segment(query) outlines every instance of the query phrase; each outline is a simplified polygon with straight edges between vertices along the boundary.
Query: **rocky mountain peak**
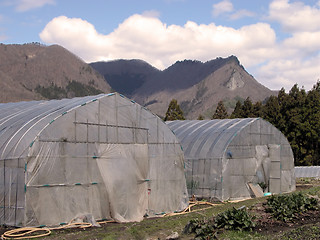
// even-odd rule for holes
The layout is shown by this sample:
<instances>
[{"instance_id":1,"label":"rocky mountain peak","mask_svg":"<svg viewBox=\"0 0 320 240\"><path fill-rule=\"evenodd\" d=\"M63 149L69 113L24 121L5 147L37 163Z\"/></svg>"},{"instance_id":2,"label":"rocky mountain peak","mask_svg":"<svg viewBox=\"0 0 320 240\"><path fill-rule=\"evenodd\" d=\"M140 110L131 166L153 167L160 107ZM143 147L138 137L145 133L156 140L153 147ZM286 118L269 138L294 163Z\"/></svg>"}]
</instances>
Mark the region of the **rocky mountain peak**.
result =
<instances>
[{"instance_id":1,"label":"rocky mountain peak","mask_svg":"<svg viewBox=\"0 0 320 240\"><path fill-rule=\"evenodd\" d=\"M238 71L234 69L231 76L227 82L225 83L225 87L232 91L238 88L243 88L245 84L243 80L243 78L242 74Z\"/></svg>"}]
</instances>

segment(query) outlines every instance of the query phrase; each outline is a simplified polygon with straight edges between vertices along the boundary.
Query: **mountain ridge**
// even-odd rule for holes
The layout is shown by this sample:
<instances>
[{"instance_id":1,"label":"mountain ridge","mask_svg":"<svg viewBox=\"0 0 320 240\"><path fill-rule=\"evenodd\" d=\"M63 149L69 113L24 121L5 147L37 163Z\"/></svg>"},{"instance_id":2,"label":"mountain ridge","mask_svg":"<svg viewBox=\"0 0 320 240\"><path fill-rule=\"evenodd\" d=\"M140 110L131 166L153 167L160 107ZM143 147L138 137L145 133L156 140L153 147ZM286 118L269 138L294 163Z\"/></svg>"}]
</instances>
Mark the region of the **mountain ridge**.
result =
<instances>
[{"instance_id":1,"label":"mountain ridge","mask_svg":"<svg viewBox=\"0 0 320 240\"><path fill-rule=\"evenodd\" d=\"M243 101L248 97L253 101L261 101L276 93L262 85L251 76L240 63L239 59L233 55L226 58L218 58L205 62L194 60L188 60L178 61L164 70L159 70L143 60L135 59L128 60L122 59L106 62L96 62L88 64L75 55L59 45L53 45L47 46L35 43L21 45L17 44L6 45L0 43L0 85L1 89L0 102L9 102L48 99L56 99L98 94L99 93L107 93L114 90L134 100L156 114L163 117L172 98L177 99L187 119L196 119L200 114L210 119L219 100L223 100L230 113L238 100Z\"/></svg>"},{"instance_id":2,"label":"mountain ridge","mask_svg":"<svg viewBox=\"0 0 320 240\"><path fill-rule=\"evenodd\" d=\"M133 92L145 83L146 79L160 72L159 70L148 63L142 60L138 59L125 60L125 59L112 60L114 61L103 62L103 61L88 64L91 66L101 74L115 91L118 91L130 97L132 96Z\"/></svg>"},{"instance_id":3,"label":"mountain ridge","mask_svg":"<svg viewBox=\"0 0 320 240\"><path fill-rule=\"evenodd\" d=\"M77 56L62 47L58 45L53 45L47 46L36 43L22 44L0 44L0 74L2 91L0 97L1 102L9 102L46 99L51 99L43 93L51 91L56 91L53 97L58 98L80 96L87 93L110 92L110 86L99 73Z\"/></svg>"},{"instance_id":4,"label":"mountain ridge","mask_svg":"<svg viewBox=\"0 0 320 240\"><path fill-rule=\"evenodd\" d=\"M253 101L262 101L277 92L272 91L261 84L250 75L241 64L236 56L232 55L226 58L217 58L206 62L202 62L197 60L188 60L178 61L162 71L158 70L153 71L147 75L135 69L135 73L139 78L143 80L140 86L128 91L127 88L125 94L158 115L163 117L172 98L177 99L187 118L194 119L200 115L204 115L209 119L212 115L218 102L222 99L230 113L235 105L237 100L244 101L248 96ZM114 76L109 75L107 80L113 88L112 81L116 83L117 79L116 70ZM124 67L116 66L129 75L131 74L130 70ZM104 65L110 67L108 62L100 62L100 69L104 69ZM121 60L120 65L127 61L132 65L135 60ZM132 79L128 78L123 83L127 86L131 84L126 84ZM117 86L116 91L122 92L121 86ZM95 68L94 63L89 64ZM150 67L150 64L143 62ZM118 72L118 77L122 74Z\"/></svg>"}]
</instances>

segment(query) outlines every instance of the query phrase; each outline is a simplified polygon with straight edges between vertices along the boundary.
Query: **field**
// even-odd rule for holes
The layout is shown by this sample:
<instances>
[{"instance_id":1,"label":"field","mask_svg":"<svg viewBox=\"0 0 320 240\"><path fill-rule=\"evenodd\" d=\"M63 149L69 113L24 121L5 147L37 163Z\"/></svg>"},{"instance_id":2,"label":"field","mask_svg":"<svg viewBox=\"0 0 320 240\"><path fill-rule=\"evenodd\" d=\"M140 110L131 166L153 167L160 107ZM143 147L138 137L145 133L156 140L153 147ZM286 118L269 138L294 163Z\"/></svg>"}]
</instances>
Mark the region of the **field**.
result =
<instances>
[{"instance_id":1,"label":"field","mask_svg":"<svg viewBox=\"0 0 320 240\"><path fill-rule=\"evenodd\" d=\"M320 209L306 211L300 214L291 221L284 222L273 218L270 213L265 213L265 205L267 197L252 199L235 203L231 202L222 203L215 206L205 205L200 205L189 213L167 217L163 217L148 219L138 223L110 223L102 224L101 227L94 227L83 229L75 229L53 230L50 236L40 238L47 240L89 240L136 239L161 240L166 238L176 232L179 234L179 239L194 239L195 235L182 233L189 220L196 219L202 220L205 219L214 219L218 214L234 207L237 208L245 207L251 216L254 216L255 228L251 231L234 231L218 229L215 233L215 237L210 239L298 239L319 239L320 229ZM309 179L300 179L297 183L297 192L301 192L307 196L312 196L318 199L320 196L320 181ZM2 233L11 229L2 227L0 233Z\"/></svg>"}]
</instances>

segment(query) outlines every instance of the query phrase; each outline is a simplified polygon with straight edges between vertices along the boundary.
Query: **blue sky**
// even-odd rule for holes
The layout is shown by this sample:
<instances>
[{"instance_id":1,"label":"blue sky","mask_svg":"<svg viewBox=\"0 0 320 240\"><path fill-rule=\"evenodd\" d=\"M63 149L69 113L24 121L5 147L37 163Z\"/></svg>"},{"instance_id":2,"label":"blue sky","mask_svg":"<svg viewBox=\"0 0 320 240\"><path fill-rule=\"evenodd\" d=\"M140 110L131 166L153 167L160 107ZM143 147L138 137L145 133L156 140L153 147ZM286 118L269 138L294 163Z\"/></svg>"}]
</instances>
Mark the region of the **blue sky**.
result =
<instances>
[{"instance_id":1,"label":"blue sky","mask_svg":"<svg viewBox=\"0 0 320 240\"><path fill-rule=\"evenodd\" d=\"M119 59L142 59L160 69L164 69L179 60L190 59L206 61L219 57L234 55L238 57L242 65L262 84L272 89L279 89L284 86L287 91L296 83L308 91L320 78L320 0L309 0L299 1L291 0L148 0L34 0L0 0L0 42L7 44L38 42L48 45L59 44L88 62Z\"/></svg>"}]
</instances>

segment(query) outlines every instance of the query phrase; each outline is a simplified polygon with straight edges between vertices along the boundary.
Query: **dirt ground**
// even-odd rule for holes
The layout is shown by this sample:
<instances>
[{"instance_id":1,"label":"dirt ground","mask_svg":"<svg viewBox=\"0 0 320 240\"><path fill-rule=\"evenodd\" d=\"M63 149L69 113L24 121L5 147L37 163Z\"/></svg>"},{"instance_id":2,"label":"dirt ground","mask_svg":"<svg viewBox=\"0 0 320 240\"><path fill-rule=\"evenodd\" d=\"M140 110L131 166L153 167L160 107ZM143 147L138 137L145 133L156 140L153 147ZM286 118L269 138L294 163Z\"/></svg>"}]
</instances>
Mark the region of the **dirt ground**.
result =
<instances>
[{"instance_id":1,"label":"dirt ground","mask_svg":"<svg viewBox=\"0 0 320 240\"><path fill-rule=\"evenodd\" d=\"M264 207L263 202L253 205L249 210L252 216L256 216L255 220L256 224L254 231L263 235L276 235L280 233L284 233L297 228L303 226L310 224L316 225L320 228L320 210L311 211L305 212L301 214L292 222L286 222L286 223L276 220L271 217L270 213L266 213ZM95 238L95 233L108 232L114 227L119 229L119 223L109 223L104 225L98 230L97 228L83 229L75 229L59 230L55 230L53 236L48 237L50 240L54 239L61 239L69 240L81 239L76 237L80 232L89 238L80 238L83 239L103 239L99 237ZM320 185L320 181L311 184L307 183L306 184L302 183L297 184L297 190L302 190L311 187L315 185ZM0 235L7 231L13 229L12 227L0 226ZM124 231L126 227L124 225L123 229ZM63 238L60 237L62 233Z\"/></svg>"},{"instance_id":2,"label":"dirt ground","mask_svg":"<svg viewBox=\"0 0 320 240\"><path fill-rule=\"evenodd\" d=\"M273 235L276 233L280 233L288 231L305 225L312 224L320 224L320 209L314 211L310 211L299 214L296 219L291 222L284 222L277 220L273 219L270 213L266 213L263 203L259 203L254 206L250 211L253 216L257 216L255 220L256 224L255 231L264 235ZM308 181L307 183L298 181L296 187L296 191L299 191L311 188L313 186L320 186L320 180L309 180L313 182L312 183Z\"/></svg>"},{"instance_id":3,"label":"dirt ground","mask_svg":"<svg viewBox=\"0 0 320 240\"><path fill-rule=\"evenodd\" d=\"M291 222L284 222L277 220L273 219L270 213L266 213L264 209L264 207L262 203L260 203L256 205L255 204L254 208L250 210L251 214L255 215L256 217L255 221L256 223L255 231L264 235L273 235L276 233L280 233L288 231L294 229L298 228L298 227L310 224L320 223L320 210L304 212L304 213L299 214L299 216Z\"/></svg>"}]
</instances>

